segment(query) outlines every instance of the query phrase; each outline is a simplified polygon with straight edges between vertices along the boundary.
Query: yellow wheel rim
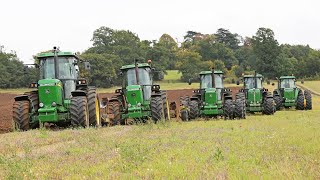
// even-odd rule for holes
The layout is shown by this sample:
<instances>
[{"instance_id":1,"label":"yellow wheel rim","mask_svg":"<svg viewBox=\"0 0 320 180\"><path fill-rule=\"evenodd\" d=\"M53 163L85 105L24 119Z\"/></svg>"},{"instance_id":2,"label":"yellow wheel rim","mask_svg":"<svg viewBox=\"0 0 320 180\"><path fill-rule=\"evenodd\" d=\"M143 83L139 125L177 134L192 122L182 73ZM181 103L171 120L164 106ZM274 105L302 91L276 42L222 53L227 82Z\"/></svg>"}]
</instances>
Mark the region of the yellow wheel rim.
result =
<instances>
[{"instance_id":1,"label":"yellow wheel rim","mask_svg":"<svg viewBox=\"0 0 320 180\"><path fill-rule=\"evenodd\" d=\"M100 126L101 122L100 124L100 109L99 100L100 99L96 98L96 104L95 102L96 108L95 107L96 111L96 122L97 126Z\"/></svg>"}]
</instances>

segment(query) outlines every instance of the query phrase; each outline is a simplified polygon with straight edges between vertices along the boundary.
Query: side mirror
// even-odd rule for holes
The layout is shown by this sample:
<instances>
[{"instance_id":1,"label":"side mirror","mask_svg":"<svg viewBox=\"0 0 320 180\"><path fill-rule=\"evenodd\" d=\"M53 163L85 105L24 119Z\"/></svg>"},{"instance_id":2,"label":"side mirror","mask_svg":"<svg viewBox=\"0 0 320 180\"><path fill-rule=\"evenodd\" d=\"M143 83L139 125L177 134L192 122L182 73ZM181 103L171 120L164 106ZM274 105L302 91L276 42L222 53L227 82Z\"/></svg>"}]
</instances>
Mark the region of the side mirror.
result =
<instances>
[{"instance_id":1,"label":"side mirror","mask_svg":"<svg viewBox=\"0 0 320 180\"><path fill-rule=\"evenodd\" d=\"M86 70L90 70L91 69L90 64L89 62L84 62L85 71Z\"/></svg>"},{"instance_id":2,"label":"side mirror","mask_svg":"<svg viewBox=\"0 0 320 180\"><path fill-rule=\"evenodd\" d=\"M192 80L190 78L188 81L188 85L191 85L192 84Z\"/></svg>"},{"instance_id":3,"label":"side mirror","mask_svg":"<svg viewBox=\"0 0 320 180\"><path fill-rule=\"evenodd\" d=\"M239 79L237 82L236 80L236 85L240 85Z\"/></svg>"},{"instance_id":4,"label":"side mirror","mask_svg":"<svg viewBox=\"0 0 320 180\"><path fill-rule=\"evenodd\" d=\"M123 72L121 70L118 74L118 76L123 76Z\"/></svg>"}]
</instances>

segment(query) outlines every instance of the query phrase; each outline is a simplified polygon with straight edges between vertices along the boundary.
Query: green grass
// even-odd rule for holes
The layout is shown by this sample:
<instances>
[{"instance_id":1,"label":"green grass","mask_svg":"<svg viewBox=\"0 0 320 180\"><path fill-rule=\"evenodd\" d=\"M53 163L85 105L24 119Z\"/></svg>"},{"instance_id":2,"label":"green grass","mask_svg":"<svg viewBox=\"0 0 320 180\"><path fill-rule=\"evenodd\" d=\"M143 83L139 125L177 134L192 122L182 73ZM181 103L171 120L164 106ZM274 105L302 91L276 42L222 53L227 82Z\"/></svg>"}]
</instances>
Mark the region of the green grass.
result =
<instances>
[{"instance_id":1,"label":"green grass","mask_svg":"<svg viewBox=\"0 0 320 180\"><path fill-rule=\"evenodd\" d=\"M169 122L156 125L151 124L128 126L119 126L106 128L53 131L47 130L36 130L25 132L15 132L0 135L0 176L4 179L87 179L92 178L107 179L159 179L163 178L168 179L253 179L261 178L270 179L320 179L320 125L319 121L320 105L320 97L314 99L314 111L284 111L278 112L273 116L256 115L247 117L247 119L230 121L219 120L184 122Z\"/></svg>"},{"instance_id":2,"label":"green grass","mask_svg":"<svg viewBox=\"0 0 320 180\"><path fill-rule=\"evenodd\" d=\"M305 81L303 85L302 83L302 85L307 87L314 91L318 92L319 94L320 92L320 81ZM297 84L301 84L299 81Z\"/></svg>"}]
</instances>

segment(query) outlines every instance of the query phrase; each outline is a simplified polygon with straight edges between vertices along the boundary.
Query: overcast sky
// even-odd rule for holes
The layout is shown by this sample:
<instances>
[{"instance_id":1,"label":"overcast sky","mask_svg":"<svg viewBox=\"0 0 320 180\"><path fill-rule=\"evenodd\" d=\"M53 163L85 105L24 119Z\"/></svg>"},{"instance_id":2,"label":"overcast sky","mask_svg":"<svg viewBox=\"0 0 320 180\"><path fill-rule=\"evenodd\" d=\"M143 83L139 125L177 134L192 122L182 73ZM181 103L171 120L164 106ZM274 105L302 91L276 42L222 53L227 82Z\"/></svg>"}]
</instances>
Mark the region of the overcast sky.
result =
<instances>
[{"instance_id":1,"label":"overcast sky","mask_svg":"<svg viewBox=\"0 0 320 180\"><path fill-rule=\"evenodd\" d=\"M50 49L54 46L59 46L61 50L76 51L82 52L92 45L91 39L94 30L102 26L106 26L115 29L131 30L144 40L151 40L158 39L164 32L181 41L187 30L191 30L203 33L215 33L218 28L223 27L242 36L253 36L259 27L267 27L274 30L276 37L280 43L298 44L309 45L314 48L320 49L320 3L315 0L306 0L302 1L294 0L212 0L160 0L156 1L150 0L120 0L114 1L106 0L0 0L0 45L4 45L7 51L15 50L22 61L31 62L32 56L41 51Z\"/></svg>"}]
</instances>

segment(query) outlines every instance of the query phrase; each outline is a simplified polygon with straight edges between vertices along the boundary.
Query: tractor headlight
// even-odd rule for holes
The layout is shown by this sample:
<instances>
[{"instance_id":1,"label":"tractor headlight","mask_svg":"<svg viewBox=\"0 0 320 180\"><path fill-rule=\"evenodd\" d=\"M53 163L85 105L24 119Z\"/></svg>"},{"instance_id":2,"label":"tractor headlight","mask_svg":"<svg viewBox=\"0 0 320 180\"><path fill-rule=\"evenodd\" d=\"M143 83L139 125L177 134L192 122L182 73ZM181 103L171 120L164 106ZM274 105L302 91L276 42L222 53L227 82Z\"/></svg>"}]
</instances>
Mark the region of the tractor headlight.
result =
<instances>
[{"instance_id":1,"label":"tractor headlight","mask_svg":"<svg viewBox=\"0 0 320 180\"><path fill-rule=\"evenodd\" d=\"M130 102L128 105L129 109L131 106Z\"/></svg>"},{"instance_id":2,"label":"tractor headlight","mask_svg":"<svg viewBox=\"0 0 320 180\"><path fill-rule=\"evenodd\" d=\"M53 102L52 105L54 107L57 105L56 102Z\"/></svg>"},{"instance_id":3,"label":"tractor headlight","mask_svg":"<svg viewBox=\"0 0 320 180\"><path fill-rule=\"evenodd\" d=\"M44 105L43 103L39 103L39 107L41 108L45 106Z\"/></svg>"},{"instance_id":4,"label":"tractor headlight","mask_svg":"<svg viewBox=\"0 0 320 180\"><path fill-rule=\"evenodd\" d=\"M138 103L137 106L140 107L141 107L141 103Z\"/></svg>"}]
</instances>

